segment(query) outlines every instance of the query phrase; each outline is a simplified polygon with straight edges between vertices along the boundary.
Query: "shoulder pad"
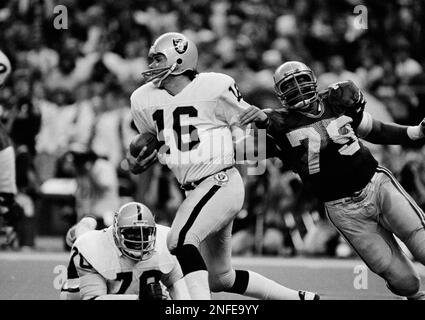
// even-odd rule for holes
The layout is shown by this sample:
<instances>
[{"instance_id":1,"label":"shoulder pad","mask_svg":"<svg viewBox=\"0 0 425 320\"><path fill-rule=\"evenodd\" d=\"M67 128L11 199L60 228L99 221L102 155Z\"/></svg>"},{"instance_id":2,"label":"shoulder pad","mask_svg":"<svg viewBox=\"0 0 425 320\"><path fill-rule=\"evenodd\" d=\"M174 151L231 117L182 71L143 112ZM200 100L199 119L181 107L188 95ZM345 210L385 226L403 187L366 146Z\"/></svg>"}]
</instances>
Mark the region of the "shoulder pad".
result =
<instances>
[{"instance_id":1,"label":"shoulder pad","mask_svg":"<svg viewBox=\"0 0 425 320\"><path fill-rule=\"evenodd\" d=\"M233 78L225 74L221 73L208 72L206 73L201 73L198 75L201 85L204 84L208 87L210 92L215 92L217 95L222 93L222 92L226 90L227 91L230 86L235 82Z\"/></svg>"},{"instance_id":2,"label":"shoulder pad","mask_svg":"<svg viewBox=\"0 0 425 320\"><path fill-rule=\"evenodd\" d=\"M130 97L131 104L139 102L140 104L140 101L144 101L146 98L146 96L152 93L156 87L152 84L154 83L149 82L141 86L135 90L133 92Z\"/></svg>"},{"instance_id":3,"label":"shoulder pad","mask_svg":"<svg viewBox=\"0 0 425 320\"><path fill-rule=\"evenodd\" d=\"M75 243L74 246L93 267L100 274L107 279L112 280L116 278L116 274L120 268L118 250L113 242L112 227L106 229L89 231L78 238Z\"/></svg>"},{"instance_id":4,"label":"shoulder pad","mask_svg":"<svg viewBox=\"0 0 425 320\"><path fill-rule=\"evenodd\" d=\"M222 73L210 72L204 72L206 73L201 73L199 74L200 80L213 81L217 81L217 84L225 86L230 84L235 81L234 80L232 77Z\"/></svg>"}]
</instances>

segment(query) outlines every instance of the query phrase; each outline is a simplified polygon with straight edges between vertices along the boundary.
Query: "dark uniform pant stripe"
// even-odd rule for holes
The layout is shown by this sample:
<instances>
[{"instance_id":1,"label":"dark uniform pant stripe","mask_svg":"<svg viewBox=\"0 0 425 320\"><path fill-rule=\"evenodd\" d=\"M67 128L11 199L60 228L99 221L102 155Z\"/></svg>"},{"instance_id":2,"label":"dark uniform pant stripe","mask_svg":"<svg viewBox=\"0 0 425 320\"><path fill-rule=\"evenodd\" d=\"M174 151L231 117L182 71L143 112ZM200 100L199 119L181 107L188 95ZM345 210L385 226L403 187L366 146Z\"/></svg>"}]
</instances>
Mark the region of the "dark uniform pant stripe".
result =
<instances>
[{"instance_id":1,"label":"dark uniform pant stripe","mask_svg":"<svg viewBox=\"0 0 425 320\"><path fill-rule=\"evenodd\" d=\"M177 245L176 249L180 248L183 246L186 236L187 233L192 226L202 209L205 205L212 197L221 187L220 185L214 185L202 198L197 204L190 215L188 220L180 231Z\"/></svg>"}]
</instances>

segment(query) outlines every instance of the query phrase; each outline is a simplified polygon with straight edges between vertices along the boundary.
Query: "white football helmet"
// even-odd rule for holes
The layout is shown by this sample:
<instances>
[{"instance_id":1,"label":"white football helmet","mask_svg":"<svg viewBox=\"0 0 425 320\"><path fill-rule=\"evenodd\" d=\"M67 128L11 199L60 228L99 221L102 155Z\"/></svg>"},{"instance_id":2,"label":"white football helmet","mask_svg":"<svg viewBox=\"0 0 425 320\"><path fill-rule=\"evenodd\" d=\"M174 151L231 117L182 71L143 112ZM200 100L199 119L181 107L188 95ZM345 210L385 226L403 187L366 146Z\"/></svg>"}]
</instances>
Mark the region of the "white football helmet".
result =
<instances>
[{"instance_id":1,"label":"white football helmet","mask_svg":"<svg viewBox=\"0 0 425 320\"><path fill-rule=\"evenodd\" d=\"M129 202L121 207L115 214L113 227L115 242L117 246L124 255L130 259L138 261L147 260L152 257L155 248L156 236L156 224L153 216L150 210L143 204L136 202Z\"/></svg>"},{"instance_id":2,"label":"white football helmet","mask_svg":"<svg viewBox=\"0 0 425 320\"><path fill-rule=\"evenodd\" d=\"M6 80L10 74L11 72L11 64L7 56L1 51L0 52L0 87L3 86Z\"/></svg>"},{"instance_id":3,"label":"white football helmet","mask_svg":"<svg viewBox=\"0 0 425 320\"><path fill-rule=\"evenodd\" d=\"M189 70L195 71L197 67L198 57L198 51L195 43L180 33L172 32L161 35L150 48L148 57L151 58L158 54L164 55L166 59L166 66L162 67L154 68L141 72L147 83L155 79L154 84L159 87L164 79L170 75L179 75Z\"/></svg>"}]
</instances>

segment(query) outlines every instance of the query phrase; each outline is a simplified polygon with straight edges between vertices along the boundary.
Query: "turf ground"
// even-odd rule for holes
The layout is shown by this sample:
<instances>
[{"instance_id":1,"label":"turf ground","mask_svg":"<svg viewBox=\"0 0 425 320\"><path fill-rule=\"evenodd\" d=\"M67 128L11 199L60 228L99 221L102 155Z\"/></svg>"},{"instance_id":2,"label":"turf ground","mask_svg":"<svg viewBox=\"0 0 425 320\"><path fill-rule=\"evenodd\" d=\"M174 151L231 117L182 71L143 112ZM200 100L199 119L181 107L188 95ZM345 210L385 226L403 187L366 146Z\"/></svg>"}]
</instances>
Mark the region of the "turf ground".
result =
<instances>
[{"instance_id":1,"label":"turf ground","mask_svg":"<svg viewBox=\"0 0 425 320\"><path fill-rule=\"evenodd\" d=\"M363 276L362 281L356 281L357 272L364 270L365 266L360 260L352 259L348 260L328 259L293 258L238 257L234 257L233 261L236 268L248 268L258 272L280 283L293 288L306 289L320 293L323 299L401 299L389 292L386 287L384 281L371 272L367 270L367 279ZM35 300L58 299L59 292L56 288L60 282L62 273L67 264L68 254L59 252L0 252L0 299L25 300ZM239 295L225 294L213 294L214 299L241 299ZM425 279L425 267L417 265L423 281ZM362 284L364 288L356 288L355 283Z\"/></svg>"}]
</instances>

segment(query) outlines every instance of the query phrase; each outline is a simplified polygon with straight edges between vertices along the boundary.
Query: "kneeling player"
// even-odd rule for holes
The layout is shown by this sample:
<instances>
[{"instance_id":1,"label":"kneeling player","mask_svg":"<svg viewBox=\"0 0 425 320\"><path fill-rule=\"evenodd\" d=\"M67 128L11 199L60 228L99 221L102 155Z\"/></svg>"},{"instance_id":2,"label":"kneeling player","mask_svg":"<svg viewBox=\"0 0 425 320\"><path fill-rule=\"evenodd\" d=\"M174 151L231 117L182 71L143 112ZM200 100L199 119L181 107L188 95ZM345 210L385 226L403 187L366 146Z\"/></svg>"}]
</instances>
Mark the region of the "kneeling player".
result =
<instances>
[{"instance_id":1,"label":"kneeling player","mask_svg":"<svg viewBox=\"0 0 425 320\"><path fill-rule=\"evenodd\" d=\"M71 259L68 269L68 279L62 289L61 299L101 299L105 300L118 299L127 299L131 300L144 299L166 299L168 294L171 299L189 299L189 295L185 284L180 266L175 257L170 254L167 248L166 241L169 228L155 223L153 215L147 207L140 203L130 202L121 207L115 215L113 226L105 229L88 231L77 238L71 252ZM168 292L163 292L162 287L166 287Z\"/></svg>"}]
</instances>

